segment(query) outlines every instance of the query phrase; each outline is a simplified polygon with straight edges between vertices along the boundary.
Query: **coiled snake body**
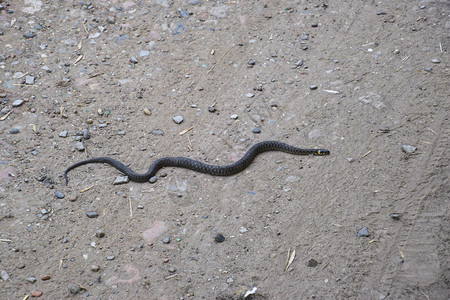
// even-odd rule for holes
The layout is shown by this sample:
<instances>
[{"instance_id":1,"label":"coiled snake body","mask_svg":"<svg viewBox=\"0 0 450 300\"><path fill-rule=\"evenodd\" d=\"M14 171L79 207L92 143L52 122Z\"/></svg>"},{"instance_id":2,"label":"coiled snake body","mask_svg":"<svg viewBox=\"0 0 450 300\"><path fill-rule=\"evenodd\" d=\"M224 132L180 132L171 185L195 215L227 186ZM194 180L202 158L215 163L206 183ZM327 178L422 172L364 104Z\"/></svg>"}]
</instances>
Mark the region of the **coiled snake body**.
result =
<instances>
[{"instance_id":1,"label":"coiled snake body","mask_svg":"<svg viewBox=\"0 0 450 300\"><path fill-rule=\"evenodd\" d=\"M229 176L240 172L249 166L258 154L269 151L280 151L296 155L329 155L331 151L324 149L305 149L299 148L277 141L264 141L253 145L241 159L235 163L223 166L210 165L184 157L165 157L157 160L152 164L147 172L143 174L136 173L127 166L120 162L109 157L101 157L84 160L76 163L67 168L64 173L64 176L67 186L68 182L68 172L82 165L94 163L105 163L112 166L127 176L131 181L138 182L145 182L156 175L157 171L164 167L178 167L192 170L216 176Z\"/></svg>"}]
</instances>

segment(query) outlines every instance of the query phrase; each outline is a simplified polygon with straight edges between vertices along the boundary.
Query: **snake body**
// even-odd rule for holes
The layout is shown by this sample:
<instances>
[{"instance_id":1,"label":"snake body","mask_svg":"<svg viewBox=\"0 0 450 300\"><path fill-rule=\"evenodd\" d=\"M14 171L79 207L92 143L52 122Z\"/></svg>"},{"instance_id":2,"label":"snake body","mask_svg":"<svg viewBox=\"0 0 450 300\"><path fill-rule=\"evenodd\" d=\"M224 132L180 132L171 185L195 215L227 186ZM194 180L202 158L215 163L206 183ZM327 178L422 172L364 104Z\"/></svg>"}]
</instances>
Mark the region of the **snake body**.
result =
<instances>
[{"instance_id":1,"label":"snake body","mask_svg":"<svg viewBox=\"0 0 450 300\"><path fill-rule=\"evenodd\" d=\"M185 157L166 157L158 159L152 164L147 172L143 174L136 173L127 166L120 162L110 157L100 157L84 160L76 163L68 167L64 172L64 176L67 186L68 182L68 172L80 166L93 163L105 163L112 166L127 176L131 181L138 182L145 182L156 175L157 171L164 167L178 167L192 170L203 173L209 174L215 176L229 176L241 172L249 166L258 154L269 151L279 151L297 155L317 155L321 156L330 154L330 151L325 149L305 149L299 148L277 141L264 141L253 145L239 161L228 165L222 166L210 165Z\"/></svg>"}]
</instances>

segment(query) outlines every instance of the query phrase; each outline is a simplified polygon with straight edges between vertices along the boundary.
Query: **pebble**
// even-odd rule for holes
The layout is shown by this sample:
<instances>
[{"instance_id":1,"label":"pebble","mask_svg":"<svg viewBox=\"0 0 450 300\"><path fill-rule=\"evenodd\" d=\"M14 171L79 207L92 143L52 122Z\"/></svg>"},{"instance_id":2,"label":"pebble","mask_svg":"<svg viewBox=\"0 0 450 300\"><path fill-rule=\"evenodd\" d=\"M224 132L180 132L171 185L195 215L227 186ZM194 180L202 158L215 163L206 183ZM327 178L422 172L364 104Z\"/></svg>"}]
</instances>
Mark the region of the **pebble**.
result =
<instances>
[{"instance_id":1,"label":"pebble","mask_svg":"<svg viewBox=\"0 0 450 300\"><path fill-rule=\"evenodd\" d=\"M237 114L233 114L229 117L232 119L237 119L238 117L238 115Z\"/></svg>"},{"instance_id":2,"label":"pebble","mask_svg":"<svg viewBox=\"0 0 450 300\"><path fill-rule=\"evenodd\" d=\"M76 144L76 150L80 151L84 151L85 149L85 148L82 142L80 141L79 140Z\"/></svg>"},{"instance_id":3,"label":"pebble","mask_svg":"<svg viewBox=\"0 0 450 300\"><path fill-rule=\"evenodd\" d=\"M216 112L216 108L212 106L210 106L209 108L208 106L208 110L211 114L212 113Z\"/></svg>"},{"instance_id":4,"label":"pebble","mask_svg":"<svg viewBox=\"0 0 450 300\"><path fill-rule=\"evenodd\" d=\"M59 133L59 137L66 138L68 136L68 132L69 131L65 130Z\"/></svg>"},{"instance_id":5,"label":"pebble","mask_svg":"<svg viewBox=\"0 0 450 300\"><path fill-rule=\"evenodd\" d=\"M98 272L100 269L101 268L97 265L91 265L90 270L94 272Z\"/></svg>"},{"instance_id":6,"label":"pebble","mask_svg":"<svg viewBox=\"0 0 450 300\"><path fill-rule=\"evenodd\" d=\"M146 108L143 109L144 114L149 115L149 117L152 113L150 109Z\"/></svg>"},{"instance_id":7,"label":"pebble","mask_svg":"<svg viewBox=\"0 0 450 300\"><path fill-rule=\"evenodd\" d=\"M226 280L227 284L230 284L234 282L235 281L231 278L229 278Z\"/></svg>"},{"instance_id":8,"label":"pebble","mask_svg":"<svg viewBox=\"0 0 450 300\"><path fill-rule=\"evenodd\" d=\"M41 276L41 280L46 281L51 279L51 276L50 275L46 275L42 277Z\"/></svg>"},{"instance_id":9,"label":"pebble","mask_svg":"<svg viewBox=\"0 0 450 300\"><path fill-rule=\"evenodd\" d=\"M144 206L143 205L139 205L138 204L137 209L144 209Z\"/></svg>"},{"instance_id":10,"label":"pebble","mask_svg":"<svg viewBox=\"0 0 450 300\"><path fill-rule=\"evenodd\" d=\"M219 233L215 236L214 240L218 243L221 243L225 241L225 237L221 234Z\"/></svg>"},{"instance_id":11,"label":"pebble","mask_svg":"<svg viewBox=\"0 0 450 300\"><path fill-rule=\"evenodd\" d=\"M298 67L299 67L303 65L304 61L301 59L300 59L294 64Z\"/></svg>"},{"instance_id":12,"label":"pebble","mask_svg":"<svg viewBox=\"0 0 450 300\"><path fill-rule=\"evenodd\" d=\"M115 259L115 256L114 255L110 255L109 257L108 255L106 259L109 261L111 261Z\"/></svg>"},{"instance_id":13,"label":"pebble","mask_svg":"<svg viewBox=\"0 0 450 300\"><path fill-rule=\"evenodd\" d=\"M157 181L157 177L155 176L154 176L150 178L149 181L151 183L155 183Z\"/></svg>"},{"instance_id":14,"label":"pebble","mask_svg":"<svg viewBox=\"0 0 450 300\"><path fill-rule=\"evenodd\" d=\"M63 199L65 197L64 193L60 192L61 191L57 191L56 190L55 195L58 199Z\"/></svg>"},{"instance_id":15,"label":"pebble","mask_svg":"<svg viewBox=\"0 0 450 300\"><path fill-rule=\"evenodd\" d=\"M31 297L38 297L42 296L43 292L41 291L34 291L31 293Z\"/></svg>"},{"instance_id":16,"label":"pebble","mask_svg":"<svg viewBox=\"0 0 450 300\"><path fill-rule=\"evenodd\" d=\"M134 64L137 64L138 62L137 58L133 56L130 58L130 62Z\"/></svg>"},{"instance_id":17,"label":"pebble","mask_svg":"<svg viewBox=\"0 0 450 300\"><path fill-rule=\"evenodd\" d=\"M402 145L401 147L404 152L410 154L414 153L417 149L416 147L409 145Z\"/></svg>"},{"instance_id":18,"label":"pebble","mask_svg":"<svg viewBox=\"0 0 450 300\"><path fill-rule=\"evenodd\" d=\"M139 57L144 57L149 55L151 53L149 51L145 50L141 50L139 55L141 56Z\"/></svg>"},{"instance_id":19,"label":"pebble","mask_svg":"<svg viewBox=\"0 0 450 300\"><path fill-rule=\"evenodd\" d=\"M252 131L253 133L258 134L261 132L260 128L253 128Z\"/></svg>"},{"instance_id":20,"label":"pebble","mask_svg":"<svg viewBox=\"0 0 450 300\"><path fill-rule=\"evenodd\" d=\"M15 100L12 104L13 107L17 107L21 106L24 102L24 100L18 99L19 100Z\"/></svg>"},{"instance_id":21,"label":"pebble","mask_svg":"<svg viewBox=\"0 0 450 300\"><path fill-rule=\"evenodd\" d=\"M105 232L102 230L100 229L96 231L95 236L99 238L103 238L105 236Z\"/></svg>"},{"instance_id":22,"label":"pebble","mask_svg":"<svg viewBox=\"0 0 450 300\"><path fill-rule=\"evenodd\" d=\"M347 161L350 163L354 161L354 159L350 157L349 157L348 156Z\"/></svg>"},{"instance_id":23,"label":"pebble","mask_svg":"<svg viewBox=\"0 0 450 300\"><path fill-rule=\"evenodd\" d=\"M239 230L240 233L242 234L248 231L245 227L241 227Z\"/></svg>"},{"instance_id":24,"label":"pebble","mask_svg":"<svg viewBox=\"0 0 450 300\"><path fill-rule=\"evenodd\" d=\"M117 176L113 183L113 185L115 185L124 184L129 182L129 180L128 176Z\"/></svg>"},{"instance_id":25,"label":"pebble","mask_svg":"<svg viewBox=\"0 0 450 300\"><path fill-rule=\"evenodd\" d=\"M320 25L317 23L313 23L312 22L311 27L317 27Z\"/></svg>"},{"instance_id":26,"label":"pebble","mask_svg":"<svg viewBox=\"0 0 450 300\"><path fill-rule=\"evenodd\" d=\"M398 221L399 219L400 221L401 215L398 213L393 213L389 215L391 216L390 217L393 219Z\"/></svg>"},{"instance_id":27,"label":"pebble","mask_svg":"<svg viewBox=\"0 0 450 300\"><path fill-rule=\"evenodd\" d=\"M163 238L162 242L166 244L169 244L170 242L170 237L167 236Z\"/></svg>"},{"instance_id":28,"label":"pebble","mask_svg":"<svg viewBox=\"0 0 450 300\"><path fill-rule=\"evenodd\" d=\"M74 295L79 293L81 289L79 285L73 284L71 284L69 288L70 293L73 294L74 294Z\"/></svg>"},{"instance_id":29,"label":"pebble","mask_svg":"<svg viewBox=\"0 0 450 300\"><path fill-rule=\"evenodd\" d=\"M310 267L315 267L319 264L318 261L315 260L315 259L311 259L307 262L307 266Z\"/></svg>"},{"instance_id":30,"label":"pebble","mask_svg":"<svg viewBox=\"0 0 450 300\"><path fill-rule=\"evenodd\" d=\"M0 275L3 281L7 281L9 279L9 275L6 270L2 270L0 273Z\"/></svg>"},{"instance_id":31,"label":"pebble","mask_svg":"<svg viewBox=\"0 0 450 300\"><path fill-rule=\"evenodd\" d=\"M154 130L153 129L152 134L157 135L163 136L164 134L165 133L161 130Z\"/></svg>"},{"instance_id":32,"label":"pebble","mask_svg":"<svg viewBox=\"0 0 450 300\"><path fill-rule=\"evenodd\" d=\"M31 283L34 283L38 280L36 278L31 276L32 277L28 277L26 280Z\"/></svg>"},{"instance_id":33,"label":"pebble","mask_svg":"<svg viewBox=\"0 0 450 300\"><path fill-rule=\"evenodd\" d=\"M380 132L387 133L390 131L390 128L386 126L382 126L379 128Z\"/></svg>"},{"instance_id":34,"label":"pebble","mask_svg":"<svg viewBox=\"0 0 450 300\"><path fill-rule=\"evenodd\" d=\"M89 140L91 136L90 131L86 128L87 129L83 129L82 133L83 139L88 140Z\"/></svg>"},{"instance_id":35,"label":"pebble","mask_svg":"<svg viewBox=\"0 0 450 300\"><path fill-rule=\"evenodd\" d=\"M30 38L34 38L36 35L32 32L29 31L25 32L23 36L28 39Z\"/></svg>"},{"instance_id":36,"label":"pebble","mask_svg":"<svg viewBox=\"0 0 450 300\"><path fill-rule=\"evenodd\" d=\"M17 134L21 131L17 128L12 128L9 130L10 134Z\"/></svg>"},{"instance_id":37,"label":"pebble","mask_svg":"<svg viewBox=\"0 0 450 300\"><path fill-rule=\"evenodd\" d=\"M251 93L247 93L245 96L248 98L252 98L256 95L252 93Z\"/></svg>"},{"instance_id":38,"label":"pebble","mask_svg":"<svg viewBox=\"0 0 450 300\"><path fill-rule=\"evenodd\" d=\"M184 120L182 116L180 115L176 116L175 117L174 115L173 120L176 124L181 124L183 121Z\"/></svg>"},{"instance_id":39,"label":"pebble","mask_svg":"<svg viewBox=\"0 0 450 300\"><path fill-rule=\"evenodd\" d=\"M316 85L312 85L308 88L310 88L310 90L315 90L319 87Z\"/></svg>"},{"instance_id":40,"label":"pebble","mask_svg":"<svg viewBox=\"0 0 450 300\"><path fill-rule=\"evenodd\" d=\"M91 212L87 212L86 214L88 218L94 218L98 217L98 213L94 211L89 211Z\"/></svg>"},{"instance_id":41,"label":"pebble","mask_svg":"<svg viewBox=\"0 0 450 300\"><path fill-rule=\"evenodd\" d=\"M437 64L441 63L440 62L440 60L436 59L432 59L431 62Z\"/></svg>"},{"instance_id":42,"label":"pebble","mask_svg":"<svg viewBox=\"0 0 450 300\"><path fill-rule=\"evenodd\" d=\"M31 85L35 83L35 77L30 75L27 75L25 78L25 84L30 85Z\"/></svg>"},{"instance_id":43,"label":"pebble","mask_svg":"<svg viewBox=\"0 0 450 300\"><path fill-rule=\"evenodd\" d=\"M358 233L358 237L368 237L369 235L369 233L367 227L364 227L360 229Z\"/></svg>"},{"instance_id":44,"label":"pebble","mask_svg":"<svg viewBox=\"0 0 450 300\"><path fill-rule=\"evenodd\" d=\"M248 62L248 65L253 66L254 66L256 62L252 59L251 58Z\"/></svg>"}]
</instances>

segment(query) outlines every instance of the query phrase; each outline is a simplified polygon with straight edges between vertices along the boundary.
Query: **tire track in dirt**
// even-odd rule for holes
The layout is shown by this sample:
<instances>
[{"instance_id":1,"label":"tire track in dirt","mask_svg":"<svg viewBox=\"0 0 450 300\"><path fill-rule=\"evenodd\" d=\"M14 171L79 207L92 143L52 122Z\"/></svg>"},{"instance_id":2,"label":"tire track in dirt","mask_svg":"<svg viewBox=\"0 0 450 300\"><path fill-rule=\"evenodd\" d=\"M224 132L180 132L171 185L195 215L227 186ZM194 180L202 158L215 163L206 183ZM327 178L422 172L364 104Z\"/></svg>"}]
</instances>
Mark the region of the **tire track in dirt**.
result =
<instances>
[{"instance_id":1,"label":"tire track in dirt","mask_svg":"<svg viewBox=\"0 0 450 300\"><path fill-rule=\"evenodd\" d=\"M397 211L404 213L396 232L390 239L390 244L386 246L386 251L379 251L387 253L385 263L376 266L372 269L362 285L361 298L369 295L374 299L380 299L381 295L392 297L396 299L427 296L433 299L447 299L448 291L449 272L448 261L444 258L449 256L448 247L445 246L448 237L438 235L441 231L445 233L449 225L449 206L448 202L449 188L448 178L449 168L447 164L448 158L446 152L449 148L448 139L449 133L444 119L440 125L441 130L434 141L434 145L423 164L423 168L413 168L406 177L413 176L417 170L424 170L419 181L413 180L399 192L400 202L396 206ZM414 187L416 182L422 183Z\"/></svg>"}]
</instances>

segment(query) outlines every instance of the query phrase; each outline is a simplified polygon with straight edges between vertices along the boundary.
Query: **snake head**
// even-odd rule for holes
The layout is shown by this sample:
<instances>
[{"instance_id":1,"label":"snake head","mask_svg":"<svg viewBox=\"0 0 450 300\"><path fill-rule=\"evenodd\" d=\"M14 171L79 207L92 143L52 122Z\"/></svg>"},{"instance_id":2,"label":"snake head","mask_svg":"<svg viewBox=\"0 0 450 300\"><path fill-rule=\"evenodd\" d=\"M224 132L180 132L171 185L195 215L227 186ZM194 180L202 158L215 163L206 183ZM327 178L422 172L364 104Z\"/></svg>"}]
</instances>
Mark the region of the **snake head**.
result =
<instances>
[{"instance_id":1,"label":"snake head","mask_svg":"<svg viewBox=\"0 0 450 300\"><path fill-rule=\"evenodd\" d=\"M330 155L330 151L326 149L317 149L315 153L313 154L320 156Z\"/></svg>"}]
</instances>

